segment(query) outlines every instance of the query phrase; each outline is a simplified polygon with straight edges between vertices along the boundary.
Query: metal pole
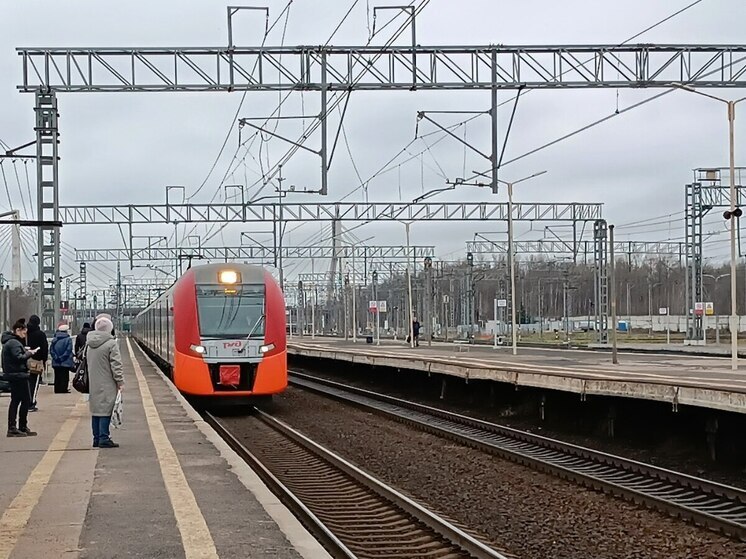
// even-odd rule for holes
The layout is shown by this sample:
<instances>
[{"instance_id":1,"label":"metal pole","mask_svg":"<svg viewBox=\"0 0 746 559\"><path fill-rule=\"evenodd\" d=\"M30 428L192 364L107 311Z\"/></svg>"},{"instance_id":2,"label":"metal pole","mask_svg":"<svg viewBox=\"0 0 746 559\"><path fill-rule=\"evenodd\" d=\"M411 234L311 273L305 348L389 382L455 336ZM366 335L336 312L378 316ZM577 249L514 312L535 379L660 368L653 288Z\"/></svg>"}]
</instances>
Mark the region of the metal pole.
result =
<instances>
[{"instance_id":1,"label":"metal pole","mask_svg":"<svg viewBox=\"0 0 746 559\"><path fill-rule=\"evenodd\" d=\"M357 316L356 303L357 295L355 283L355 249L352 252L352 271L351 275L352 295L352 333L353 343L356 343L357 339Z\"/></svg>"},{"instance_id":2,"label":"metal pole","mask_svg":"<svg viewBox=\"0 0 746 559\"><path fill-rule=\"evenodd\" d=\"M650 323L648 335L650 339L652 336L653 321L652 316L652 286L650 281L648 281L648 295L649 319Z\"/></svg>"},{"instance_id":3,"label":"metal pole","mask_svg":"<svg viewBox=\"0 0 746 559\"><path fill-rule=\"evenodd\" d=\"M321 195L327 195L328 165L327 134L327 64L326 51L322 51L321 56L321 111L320 115L321 127L321 148L320 152L321 162Z\"/></svg>"},{"instance_id":4,"label":"metal pole","mask_svg":"<svg viewBox=\"0 0 746 559\"><path fill-rule=\"evenodd\" d=\"M428 337L428 347L432 347L433 331L433 294L432 271L432 265L431 262L427 264L425 269L427 285L426 293L427 325L426 333Z\"/></svg>"},{"instance_id":5,"label":"metal pole","mask_svg":"<svg viewBox=\"0 0 746 559\"><path fill-rule=\"evenodd\" d=\"M667 308L666 312L667 328L667 345L670 345L670 324L671 320L670 299L670 289L667 289Z\"/></svg>"},{"instance_id":6,"label":"metal pole","mask_svg":"<svg viewBox=\"0 0 746 559\"><path fill-rule=\"evenodd\" d=\"M513 191L513 183L507 183L508 193L508 242L509 264L510 282L511 326L512 348L512 354L517 356L517 332L515 300L515 270L513 238L513 203L512 199Z\"/></svg>"},{"instance_id":7,"label":"metal pole","mask_svg":"<svg viewBox=\"0 0 746 559\"><path fill-rule=\"evenodd\" d=\"M292 312L292 306L291 306L289 307L288 308L289 328L289 338L292 339L293 337L293 333Z\"/></svg>"},{"instance_id":8,"label":"metal pole","mask_svg":"<svg viewBox=\"0 0 746 559\"><path fill-rule=\"evenodd\" d=\"M609 225L609 244L610 260L609 264L610 276L611 320L612 364L618 364L617 345L617 318L616 295L615 257L614 250L614 225Z\"/></svg>"},{"instance_id":9,"label":"metal pole","mask_svg":"<svg viewBox=\"0 0 746 559\"><path fill-rule=\"evenodd\" d=\"M491 93L491 109L490 113L491 119L491 152L490 159L492 167L492 171L491 175L492 179L491 187L494 194L498 193L498 168L497 170L498 161L498 91L496 86L497 76L497 50L493 48L491 54L491 67L492 84Z\"/></svg>"},{"instance_id":10,"label":"metal pole","mask_svg":"<svg viewBox=\"0 0 746 559\"><path fill-rule=\"evenodd\" d=\"M736 227L737 219L733 216L731 217L730 238L730 261L731 313L730 322L731 344L731 366L732 370L738 370L738 317L737 313L736 268L737 259L736 248ZM737 193L735 185L735 133L734 129L735 123L735 102L731 101L728 104L729 138L730 188L730 207L731 215L735 212L737 205Z\"/></svg>"},{"instance_id":11,"label":"metal pole","mask_svg":"<svg viewBox=\"0 0 746 559\"><path fill-rule=\"evenodd\" d=\"M21 251L21 230L20 225L16 224L11 226L11 268L12 266L11 280L10 284L13 289L20 289L22 284ZM16 209L13 213L13 219L20 220L20 212Z\"/></svg>"},{"instance_id":12,"label":"metal pole","mask_svg":"<svg viewBox=\"0 0 746 559\"><path fill-rule=\"evenodd\" d=\"M410 259L407 257L407 265L408 295L409 330L410 338L410 347L415 348L415 343L413 331L413 308L412 285L410 266ZM410 244L410 223L405 223L407 254L409 254Z\"/></svg>"},{"instance_id":13,"label":"metal pole","mask_svg":"<svg viewBox=\"0 0 746 559\"><path fill-rule=\"evenodd\" d=\"M498 307L497 298L493 300L494 323L495 321L494 328L494 341L493 346L496 350L498 346L497 321Z\"/></svg>"},{"instance_id":14,"label":"metal pole","mask_svg":"<svg viewBox=\"0 0 746 559\"><path fill-rule=\"evenodd\" d=\"M311 327L311 338L315 340L315 331L316 327L315 318L315 309L317 301L316 300L317 292L315 284L312 284L313 294L314 292L314 298L311 307L312 322Z\"/></svg>"}]
</instances>

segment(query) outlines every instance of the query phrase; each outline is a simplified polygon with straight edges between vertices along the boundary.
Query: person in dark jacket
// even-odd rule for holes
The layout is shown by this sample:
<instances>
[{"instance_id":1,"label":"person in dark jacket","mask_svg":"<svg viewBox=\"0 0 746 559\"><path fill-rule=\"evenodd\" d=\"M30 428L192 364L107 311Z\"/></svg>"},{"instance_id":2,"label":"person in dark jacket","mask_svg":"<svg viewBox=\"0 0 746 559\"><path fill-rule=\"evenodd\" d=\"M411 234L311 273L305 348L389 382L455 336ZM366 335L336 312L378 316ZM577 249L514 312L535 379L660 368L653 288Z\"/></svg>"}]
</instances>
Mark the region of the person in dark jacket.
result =
<instances>
[{"instance_id":1,"label":"person in dark jacket","mask_svg":"<svg viewBox=\"0 0 746 559\"><path fill-rule=\"evenodd\" d=\"M86 322L77 336L76 335L74 350L75 356L79 357L81 354L81 352L86 343L88 334L92 329L90 323Z\"/></svg>"},{"instance_id":2,"label":"person in dark jacket","mask_svg":"<svg viewBox=\"0 0 746 559\"><path fill-rule=\"evenodd\" d=\"M47 337L40 327L40 318L36 315L31 315L28 322L28 327L26 345L31 348L38 348L36 354L31 358L34 360L29 363L29 372L31 373L29 379L29 388L31 395L32 402L29 411L37 411L36 390L41 378L41 374L49 358L49 349Z\"/></svg>"},{"instance_id":3,"label":"person in dark jacket","mask_svg":"<svg viewBox=\"0 0 746 559\"><path fill-rule=\"evenodd\" d=\"M54 393L69 393L69 374L75 365L73 359L73 341L69 334L69 326L65 323L60 323L50 346L50 352L52 360L52 366L54 370Z\"/></svg>"},{"instance_id":4,"label":"person in dark jacket","mask_svg":"<svg viewBox=\"0 0 746 559\"><path fill-rule=\"evenodd\" d=\"M28 381L30 375L27 366L27 360L37 352L33 350L26 350L25 343L27 332L26 322L22 319L14 323L12 331L4 333L0 339L3 345L0 355L4 379L10 384L11 392L11 399L8 414L8 437L17 437L34 436L37 434L29 429L27 419L31 398Z\"/></svg>"},{"instance_id":5,"label":"person in dark jacket","mask_svg":"<svg viewBox=\"0 0 746 559\"><path fill-rule=\"evenodd\" d=\"M412 328L412 332L416 348L418 345L419 347L420 324L417 318L415 317L413 321Z\"/></svg>"}]
</instances>

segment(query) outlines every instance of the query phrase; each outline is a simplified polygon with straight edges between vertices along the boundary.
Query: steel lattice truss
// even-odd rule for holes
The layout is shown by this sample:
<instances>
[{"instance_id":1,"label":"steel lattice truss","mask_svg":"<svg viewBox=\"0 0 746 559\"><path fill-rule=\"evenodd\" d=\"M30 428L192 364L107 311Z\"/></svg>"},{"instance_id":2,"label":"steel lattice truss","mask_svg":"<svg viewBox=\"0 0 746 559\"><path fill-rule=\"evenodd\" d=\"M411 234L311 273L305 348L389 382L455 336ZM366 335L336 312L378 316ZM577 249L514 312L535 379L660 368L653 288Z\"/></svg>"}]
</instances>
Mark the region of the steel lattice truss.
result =
<instances>
[{"instance_id":1,"label":"steel lattice truss","mask_svg":"<svg viewBox=\"0 0 746 559\"><path fill-rule=\"evenodd\" d=\"M644 45L522 46L492 46L336 47L330 46L197 48L19 48L23 70L20 91L51 91L84 92L286 90L327 91L413 89L479 89L623 87L661 87L676 83L687 83L697 87L746 87L746 45Z\"/></svg>"},{"instance_id":2,"label":"steel lattice truss","mask_svg":"<svg viewBox=\"0 0 746 559\"><path fill-rule=\"evenodd\" d=\"M414 203L398 202L339 202L335 203L231 204L176 204L99 206L59 206L59 218L64 225L121 224L264 222L280 220L284 222L327 221L463 221L508 220L508 203L491 202ZM513 219L523 221L543 220L548 221L594 221L601 218L602 203L513 203Z\"/></svg>"},{"instance_id":3,"label":"steel lattice truss","mask_svg":"<svg viewBox=\"0 0 746 559\"><path fill-rule=\"evenodd\" d=\"M272 246L249 245L236 247L185 247L181 248L165 247L151 247L127 249L123 248L103 249L80 249L75 251L76 262L173 261L181 257L187 257L218 261L255 260L266 261L274 258L276 252ZM282 257L288 259L330 259L335 258L366 260L381 259L392 260L399 259L432 257L434 253L433 246L359 246L294 246L282 247Z\"/></svg>"},{"instance_id":4,"label":"steel lattice truss","mask_svg":"<svg viewBox=\"0 0 746 559\"><path fill-rule=\"evenodd\" d=\"M614 241L614 251L616 255L631 255L674 256L680 258L686 255L686 243L682 242L654 241ZM566 241L547 239L547 240L514 241L513 245L515 253L538 254L564 254L571 255L575 253L572 240ZM494 241L488 240L478 240L474 241L467 241L467 251L476 254L508 254L508 242L501 240ZM577 245L577 254L594 255L594 241L579 241Z\"/></svg>"},{"instance_id":5,"label":"steel lattice truss","mask_svg":"<svg viewBox=\"0 0 746 559\"><path fill-rule=\"evenodd\" d=\"M406 264L401 262L395 263L390 262L386 263L380 263L379 267L372 266L370 272L358 269L335 272L328 271L322 272L301 273L297 275L297 280L302 282L307 287L312 285L320 287L325 287L331 284L338 284L346 278L346 279L359 285L365 285L371 282L373 269L375 269L378 279L382 281L406 274Z\"/></svg>"}]
</instances>

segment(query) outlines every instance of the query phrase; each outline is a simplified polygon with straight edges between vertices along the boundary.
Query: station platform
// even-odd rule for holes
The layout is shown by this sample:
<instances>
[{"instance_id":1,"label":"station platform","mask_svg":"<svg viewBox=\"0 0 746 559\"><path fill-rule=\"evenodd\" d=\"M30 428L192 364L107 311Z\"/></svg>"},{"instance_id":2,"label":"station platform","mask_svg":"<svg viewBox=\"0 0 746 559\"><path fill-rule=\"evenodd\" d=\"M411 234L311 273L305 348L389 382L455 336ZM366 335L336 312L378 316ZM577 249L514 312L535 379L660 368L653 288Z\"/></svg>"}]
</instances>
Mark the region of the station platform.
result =
<instances>
[{"instance_id":1,"label":"station platform","mask_svg":"<svg viewBox=\"0 0 746 559\"><path fill-rule=\"evenodd\" d=\"M125 368L124 423L121 429L112 429L112 437L122 447L110 449L92 449L91 425L87 402L79 393L54 394L51 386L40 387L38 400L40 411L29 414L29 426L38 433L38 437L0 438L0 559L79 558L102 559L127 558L166 558L207 559L249 557L288 559L318 559L330 556L247 466L197 414L132 341L122 338L119 342ZM8 395L0 396L0 413L7 417Z\"/></svg>"},{"instance_id":2,"label":"station platform","mask_svg":"<svg viewBox=\"0 0 746 559\"><path fill-rule=\"evenodd\" d=\"M429 348L426 341L414 349L403 341L381 340L380 345L367 344L364 338L358 338L357 342L327 337L313 339L305 337L289 340L289 354L298 356L328 359L385 367L447 375L467 379L482 379L515 385L578 393L582 395L600 395L646 399L670 403L675 408L679 405L691 405L746 414L746 360L739 371L732 371L730 360L719 357L668 354L662 355L620 352L618 365L611 364L611 353L584 350L519 348L517 356L512 355L511 348L441 342L434 342Z\"/></svg>"}]
</instances>

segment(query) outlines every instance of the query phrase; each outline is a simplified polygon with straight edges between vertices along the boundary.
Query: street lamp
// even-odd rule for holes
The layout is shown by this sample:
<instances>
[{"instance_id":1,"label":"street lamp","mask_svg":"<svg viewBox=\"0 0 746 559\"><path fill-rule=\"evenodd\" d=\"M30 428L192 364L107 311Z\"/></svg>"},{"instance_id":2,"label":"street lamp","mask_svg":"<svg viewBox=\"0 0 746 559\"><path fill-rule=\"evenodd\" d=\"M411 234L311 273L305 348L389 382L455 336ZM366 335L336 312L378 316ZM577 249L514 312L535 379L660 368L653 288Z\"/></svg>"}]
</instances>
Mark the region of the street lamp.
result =
<instances>
[{"instance_id":1,"label":"street lamp","mask_svg":"<svg viewBox=\"0 0 746 559\"><path fill-rule=\"evenodd\" d=\"M410 347L414 348L415 346L413 321L414 317L413 309L412 284L410 266L410 260L409 256L410 252L410 227L412 222L408 221L407 222L403 222L405 226L406 243L407 251L407 264L406 268L408 287L407 285L408 293L409 334L410 338Z\"/></svg>"},{"instance_id":2,"label":"street lamp","mask_svg":"<svg viewBox=\"0 0 746 559\"><path fill-rule=\"evenodd\" d=\"M715 296L717 295L718 289L718 283L720 279L727 277L731 277L731 273L727 273L716 276L709 274L702 274L702 277L707 277L713 279L715 284ZM719 318L716 312L715 317L716 325L715 323L716 337L716 344L719 344L720 337L719 326ZM731 330L731 336L733 336L733 330ZM707 328L704 328L705 333Z\"/></svg>"},{"instance_id":3,"label":"street lamp","mask_svg":"<svg viewBox=\"0 0 746 559\"><path fill-rule=\"evenodd\" d=\"M652 338L653 323L652 312L652 290L657 287L662 285L661 281L654 284L648 280L648 305L650 325L649 328L649 333L648 337Z\"/></svg>"},{"instance_id":4,"label":"street lamp","mask_svg":"<svg viewBox=\"0 0 746 559\"><path fill-rule=\"evenodd\" d=\"M724 219L731 220L730 235L730 280L731 302L730 324L731 342L731 370L738 370L738 319L736 301L737 293L736 284L737 252L736 224L733 217L740 217L741 209L737 207L738 197L735 184L735 115L736 105L746 99L745 97L732 101L702 92L683 84L673 84L678 88L727 104L727 116L729 127L729 143L730 195L730 210L724 213Z\"/></svg>"},{"instance_id":5,"label":"street lamp","mask_svg":"<svg viewBox=\"0 0 746 559\"><path fill-rule=\"evenodd\" d=\"M514 258L513 235L513 202L512 198L513 192L513 186L546 173L548 171L542 171L514 181L509 182L497 179L497 182L507 185L508 194L508 247L509 269L511 289L510 290L511 312L511 326L512 348L512 354L517 356L517 331L515 301L515 273Z\"/></svg>"},{"instance_id":6,"label":"street lamp","mask_svg":"<svg viewBox=\"0 0 746 559\"><path fill-rule=\"evenodd\" d=\"M376 335L376 345L380 345L380 310L378 300L377 284L378 280L378 272L374 270L372 273L372 296L375 303L375 307L376 321L375 325Z\"/></svg>"}]
</instances>

